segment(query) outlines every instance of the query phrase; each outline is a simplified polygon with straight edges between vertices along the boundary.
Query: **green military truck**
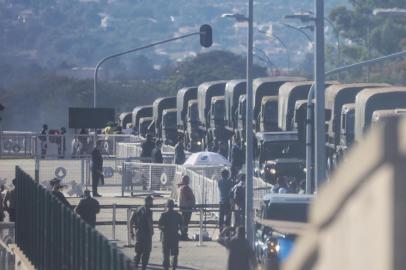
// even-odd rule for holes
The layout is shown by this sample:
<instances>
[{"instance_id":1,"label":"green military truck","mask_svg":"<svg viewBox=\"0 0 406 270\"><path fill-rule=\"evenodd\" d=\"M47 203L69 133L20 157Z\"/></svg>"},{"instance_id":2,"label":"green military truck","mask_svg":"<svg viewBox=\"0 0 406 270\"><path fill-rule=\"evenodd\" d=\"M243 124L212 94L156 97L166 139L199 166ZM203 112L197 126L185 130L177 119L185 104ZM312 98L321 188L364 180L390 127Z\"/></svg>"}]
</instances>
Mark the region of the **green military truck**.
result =
<instances>
[{"instance_id":1,"label":"green military truck","mask_svg":"<svg viewBox=\"0 0 406 270\"><path fill-rule=\"evenodd\" d=\"M134 108L132 112L132 120L133 134L135 135L139 135L140 125L140 119L143 118L147 117L148 118L152 118L152 106L138 106Z\"/></svg>"},{"instance_id":2,"label":"green military truck","mask_svg":"<svg viewBox=\"0 0 406 270\"><path fill-rule=\"evenodd\" d=\"M163 97L156 99L153 103L153 121L149 127L149 132L151 132L157 140L162 140L162 114L165 109L176 109L176 97L174 96L172 97ZM176 117L174 118L175 124L176 127Z\"/></svg>"},{"instance_id":3,"label":"green military truck","mask_svg":"<svg viewBox=\"0 0 406 270\"><path fill-rule=\"evenodd\" d=\"M226 81L214 81L210 82L201 83L198 88L197 99L198 106L199 124L199 129L205 134L204 139L204 145L203 149L210 151L214 151L218 148L219 144L227 142L228 138L224 124L224 102L217 102L217 98L213 100L213 97L224 97ZM211 117L216 109L217 107L222 107L223 116L220 118L218 114L215 119ZM210 124L211 120L217 119L222 118L223 125L221 127L215 123ZM215 131L211 130L210 126L214 126ZM212 101L215 101L215 105L214 103L212 107ZM216 111L222 110L220 108ZM216 137L218 135L221 137Z\"/></svg>"},{"instance_id":4,"label":"green military truck","mask_svg":"<svg viewBox=\"0 0 406 270\"><path fill-rule=\"evenodd\" d=\"M177 124L176 126L177 120L176 122L177 114L177 109L164 109L162 113L162 117L161 128L162 140L164 144L172 146L176 146L175 145L177 141Z\"/></svg>"},{"instance_id":5,"label":"green military truck","mask_svg":"<svg viewBox=\"0 0 406 270\"><path fill-rule=\"evenodd\" d=\"M138 136L145 138L149 131L149 127L153 121L153 118L151 117L141 117L140 119L139 117L138 124L139 122L137 132Z\"/></svg>"},{"instance_id":6,"label":"green military truck","mask_svg":"<svg viewBox=\"0 0 406 270\"><path fill-rule=\"evenodd\" d=\"M224 100L225 98L225 123L226 129L228 133L232 134L228 142L229 149L233 142L239 142L241 148L242 146L243 140L240 133L245 133L244 129L239 130L239 117L240 97L246 93L246 79L237 79L235 80L231 80L227 82L225 89ZM245 125L240 126L246 126Z\"/></svg>"}]
</instances>

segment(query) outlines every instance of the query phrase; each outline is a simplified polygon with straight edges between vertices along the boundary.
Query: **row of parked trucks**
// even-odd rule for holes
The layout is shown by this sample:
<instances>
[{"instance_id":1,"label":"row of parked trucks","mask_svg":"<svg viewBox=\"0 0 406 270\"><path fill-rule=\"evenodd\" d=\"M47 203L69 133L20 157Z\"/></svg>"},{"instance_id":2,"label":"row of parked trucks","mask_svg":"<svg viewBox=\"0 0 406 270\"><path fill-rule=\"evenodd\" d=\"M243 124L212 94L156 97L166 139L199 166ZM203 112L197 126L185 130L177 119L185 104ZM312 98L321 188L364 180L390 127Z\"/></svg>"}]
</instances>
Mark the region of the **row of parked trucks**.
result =
<instances>
[{"instance_id":1,"label":"row of parked trucks","mask_svg":"<svg viewBox=\"0 0 406 270\"><path fill-rule=\"evenodd\" d=\"M174 145L179 134L184 135L187 150L193 152L205 150L215 151L220 144L225 145L229 153L232 144L238 144L243 149L246 144L246 129L253 130L255 141L255 173L265 181L275 185L280 177L292 178L298 181L305 179L307 171L305 166L306 146L306 124L313 126L312 121L307 120L307 110L313 111L314 103L308 104L308 95L313 82L299 77L269 77L254 79L253 84L253 110L254 122L246 125L246 80L215 81L203 83L196 87L187 87L179 90L176 97L159 98L150 106L140 106L120 117L122 126L131 123L134 133L144 137L148 133L153 133L155 137L170 145ZM366 131L372 126L387 118L406 114L406 87L397 86L381 83L349 83L345 84L330 80L325 86L325 115L327 167L331 173L351 146L361 141ZM258 259L268 269L278 269L279 263L287 258L297 236L301 234L306 227L308 206L312 199L312 195L267 194L263 199L263 203L256 221L255 248Z\"/></svg>"}]
</instances>

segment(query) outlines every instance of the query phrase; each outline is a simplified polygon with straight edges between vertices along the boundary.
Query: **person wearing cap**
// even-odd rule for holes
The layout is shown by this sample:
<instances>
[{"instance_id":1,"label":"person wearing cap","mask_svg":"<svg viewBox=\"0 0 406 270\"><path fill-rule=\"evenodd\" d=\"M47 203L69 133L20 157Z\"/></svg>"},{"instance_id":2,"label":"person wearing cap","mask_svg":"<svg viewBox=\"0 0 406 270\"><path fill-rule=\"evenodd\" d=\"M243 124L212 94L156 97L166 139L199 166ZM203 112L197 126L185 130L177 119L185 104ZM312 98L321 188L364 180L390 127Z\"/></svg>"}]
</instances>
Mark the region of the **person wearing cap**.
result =
<instances>
[{"instance_id":1,"label":"person wearing cap","mask_svg":"<svg viewBox=\"0 0 406 270\"><path fill-rule=\"evenodd\" d=\"M41 135L39 137L41 149L41 158L45 158L46 157L47 145L47 134L48 128L47 124L44 124L41 131Z\"/></svg>"},{"instance_id":2,"label":"person wearing cap","mask_svg":"<svg viewBox=\"0 0 406 270\"><path fill-rule=\"evenodd\" d=\"M61 190L63 187L63 185L61 185L61 179L55 178L50 181L50 182L52 189L52 193L61 203L65 205L69 208L73 208L72 207L65 197Z\"/></svg>"},{"instance_id":3,"label":"person wearing cap","mask_svg":"<svg viewBox=\"0 0 406 270\"><path fill-rule=\"evenodd\" d=\"M152 247L153 225L152 213L151 208L153 205L153 197L149 195L145 199L145 205L134 212L131 218L130 224L131 235L133 239L135 236L135 252L136 254L134 259L136 270L141 260L142 266L142 270L146 269L149 259Z\"/></svg>"},{"instance_id":4,"label":"person wearing cap","mask_svg":"<svg viewBox=\"0 0 406 270\"><path fill-rule=\"evenodd\" d=\"M221 171L221 178L218 182L218 189L220 194L219 209L220 207L219 218L219 227L220 231L222 231L225 223L225 226L230 226L231 218L231 212L230 195L233 184L230 178L229 177L229 172L226 168Z\"/></svg>"},{"instance_id":5,"label":"person wearing cap","mask_svg":"<svg viewBox=\"0 0 406 270\"><path fill-rule=\"evenodd\" d=\"M190 179L189 176L185 175L182 178L182 179L180 184L178 184L179 188L179 205L182 215L183 221L183 225L181 239L184 240L189 240L188 233L188 225L191 219L193 207L194 207L196 202L194 194L192 190L189 186Z\"/></svg>"},{"instance_id":6,"label":"person wearing cap","mask_svg":"<svg viewBox=\"0 0 406 270\"><path fill-rule=\"evenodd\" d=\"M97 141L96 146L92 152L92 189L93 197L101 197L101 195L97 192L97 188L103 173L103 159L100 148L101 148L102 143L101 141Z\"/></svg>"},{"instance_id":7,"label":"person wearing cap","mask_svg":"<svg viewBox=\"0 0 406 270\"><path fill-rule=\"evenodd\" d=\"M89 189L84 191L84 196L80 201L76 208L75 207L75 212L87 223L94 228L96 223L96 216L100 211L100 207L99 202L95 199L91 197Z\"/></svg>"},{"instance_id":8,"label":"person wearing cap","mask_svg":"<svg viewBox=\"0 0 406 270\"><path fill-rule=\"evenodd\" d=\"M182 216L176 211L174 211L175 204L173 200L169 199L166 204L167 210L161 214L158 224L159 228L162 232L162 241L163 263L164 270L168 270L170 265L170 256L173 256L172 265L172 269L175 270L177 266L179 250L179 232L181 232L182 226Z\"/></svg>"},{"instance_id":9,"label":"person wearing cap","mask_svg":"<svg viewBox=\"0 0 406 270\"><path fill-rule=\"evenodd\" d=\"M155 145L154 140L153 142L153 137L151 134L147 134L146 139L146 141L142 143L141 148L142 146L142 150L140 156L142 158L151 158L152 156L152 150L154 149Z\"/></svg>"},{"instance_id":10,"label":"person wearing cap","mask_svg":"<svg viewBox=\"0 0 406 270\"><path fill-rule=\"evenodd\" d=\"M10 189L7 191L3 201L3 208L8 212L9 216L9 221L11 222L15 222L16 216L16 195L17 197L16 191L17 193L16 186L16 179L13 179L12 182L14 186L14 188L10 190Z\"/></svg>"}]
</instances>

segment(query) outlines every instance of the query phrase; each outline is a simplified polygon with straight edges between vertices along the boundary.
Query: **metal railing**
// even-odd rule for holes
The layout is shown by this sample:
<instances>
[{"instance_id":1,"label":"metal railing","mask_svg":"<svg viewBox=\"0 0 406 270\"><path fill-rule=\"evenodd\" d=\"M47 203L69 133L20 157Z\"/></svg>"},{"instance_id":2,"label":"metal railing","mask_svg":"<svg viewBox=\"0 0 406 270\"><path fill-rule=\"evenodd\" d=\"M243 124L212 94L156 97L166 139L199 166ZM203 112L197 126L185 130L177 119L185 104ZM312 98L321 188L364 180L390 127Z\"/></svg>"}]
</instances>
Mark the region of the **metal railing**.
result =
<instances>
[{"instance_id":1,"label":"metal railing","mask_svg":"<svg viewBox=\"0 0 406 270\"><path fill-rule=\"evenodd\" d=\"M131 269L131 261L127 258L103 236L83 221L69 208L62 204L59 200L37 183L28 175L18 167L16 167L17 192L16 209L16 242L37 269L99 269L106 270L115 269L119 270L124 269L128 270Z\"/></svg>"}]
</instances>

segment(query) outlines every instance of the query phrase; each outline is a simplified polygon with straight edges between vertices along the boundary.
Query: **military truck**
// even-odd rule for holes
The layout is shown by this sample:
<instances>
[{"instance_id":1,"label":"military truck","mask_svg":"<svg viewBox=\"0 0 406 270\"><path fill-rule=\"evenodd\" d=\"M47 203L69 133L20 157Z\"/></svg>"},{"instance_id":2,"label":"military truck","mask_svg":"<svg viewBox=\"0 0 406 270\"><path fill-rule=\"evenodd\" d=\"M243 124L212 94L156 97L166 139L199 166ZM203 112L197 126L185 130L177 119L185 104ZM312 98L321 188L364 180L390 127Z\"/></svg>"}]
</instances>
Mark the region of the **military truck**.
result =
<instances>
[{"instance_id":1,"label":"military truck","mask_svg":"<svg viewBox=\"0 0 406 270\"><path fill-rule=\"evenodd\" d=\"M241 95L239 98L237 113L237 126L236 135L238 139L241 143L242 148L243 147L245 146L246 138L246 95Z\"/></svg>"},{"instance_id":2,"label":"military truck","mask_svg":"<svg viewBox=\"0 0 406 270\"><path fill-rule=\"evenodd\" d=\"M127 124L131 124L132 118L132 112L124 112L119 115L119 124L120 126L123 130L128 128Z\"/></svg>"},{"instance_id":3,"label":"military truck","mask_svg":"<svg viewBox=\"0 0 406 270\"><path fill-rule=\"evenodd\" d=\"M353 103L343 104L342 108L340 122L340 130L339 143L336 147L335 154L333 161L334 168L342 158L344 154L353 143L354 141L354 133L355 111L355 104Z\"/></svg>"},{"instance_id":4,"label":"military truck","mask_svg":"<svg viewBox=\"0 0 406 270\"><path fill-rule=\"evenodd\" d=\"M239 118L238 111L239 107L240 97L246 93L246 80L242 79L236 80L231 80L227 82L225 89L225 93L224 97L225 101L225 123L227 131L232 135L229 140L228 145L230 149L233 142L242 142L238 129L238 124ZM242 145L239 146L242 147Z\"/></svg>"},{"instance_id":5,"label":"military truck","mask_svg":"<svg viewBox=\"0 0 406 270\"><path fill-rule=\"evenodd\" d=\"M176 123L177 113L177 109L164 109L162 113L162 125L161 123L162 128L161 133L162 131L162 140L164 144L168 145L175 146L175 145L177 141L177 128Z\"/></svg>"},{"instance_id":6,"label":"military truck","mask_svg":"<svg viewBox=\"0 0 406 270\"><path fill-rule=\"evenodd\" d=\"M176 97L172 96L174 97L163 97L156 99L153 103L153 122L150 124L149 129L149 133L150 131L154 135L156 139L162 140L162 116L163 110L168 109L176 109ZM175 127L176 125L176 116L175 118Z\"/></svg>"},{"instance_id":7,"label":"military truck","mask_svg":"<svg viewBox=\"0 0 406 270\"><path fill-rule=\"evenodd\" d=\"M355 105L355 120L354 124L355 126L354 130L355 142L360 142L365 134L368 130L371 124L372 120L372 116L374 112L378 110L397 109L406 109L406 87L402 87L392 86L394 87L374 88L370 89L366 89L361 92L356 96Z\"/></svg>"},{"instance_id":8,"label":"military truck","mask_svg":"<svg viewBox=\"0 0 406 270\"><path fill-rule=\"evenodd\" d=\"M266 96L262 98L260 110L258 120L259 118L259 131L262 132L279 131L278 124L278 97L274 96Z\"/></svg>"},{"instance_id":9,"label":"military truck","mask_svg":"<svg viewBox=\"0 0 406 270\"><path fill-rule=\"evenodd\" d=\"M141 137L146 138L147 133L148 135L149 127L153 121L153 118L151 117L140 117L138 121L139 124L138 125L137 134Z\"/></svg>"},{"instance_id":10,"label":"military truck","mask_svg":"<svg viewBox=\"0 0 406 270\"><path fill-rule=\"evenodd\" d=\"M152 117L152 106L138 106L134 108L132 112L132 119L133 133L136 135L140 134L139 133L139 128L140 124L139 122L141 118L148 117Z\"/></svg>"},{"instance_id":11,"label":"military truck","mask_svg":"<svg viewBox=\"0 0 406 270\"><path fill-rule=\"evenodd\" d=\"M257 132L256 136L258 147L258 156L255 162L255 169L256 175L260 176L265 182L276 185L282 176L286 180L294 180L298 186L306 177L305 154L304 149L299 140L299 136L297 131L286 131L284 132Z\"/></svg>"},{"instance_id":12,"label":"military truck","mask_svg":"<svg viewBox=\"0 0 406 270\"><path fill-rule=\"evenodd\" d=\"M223 107L222 112L224 113L224 102L216 102L212 107L212 102L217 100L212 97L223 97L225 92L225 86L228 81L213 81L211 82L206 82L199 85L197 97L199 118L199 127L201 131L205 133L204 145L204 149L207 149L209 151L215 151L219 144L223 142L227 142L228 138L227 136L223 136L226 132L225 126L217 126L214 124L216 129L220 129L224 132L218 131L214 132L210 132L210 125L211 115L213 115L213 110L218 106ZM219 137L212 137L217 134L222 136ZM224 122L224 114L223 116L223 124Z\"/></svg>"},{"instance_id":13,"label":"military truck","mask_svg":"<svg viewBox=\"0 0 406 270\"><path fill-rule=\"evenodd\" d=\"M344 111L344 119L348 118L348 121L352 121L351 116L352 111L350 110L343 111L342 108L344 104L350 103L354 103L356 95L364 89L367 88L371 88L389 86L386 84L364 83L353 83L349 84L335 84L326 88L325 101L325 107L329 114L329 118L326 117L327 129L327 163L329 168L332 169L337 165L338 155L342 155L342 146L346 147L340 143L341 138L345 139L346 142L352 142L352 131L347 129L343 138L341 135L341 121ZM340 144L340 154L337 148ZM345 129L349 128L347 124ZM347 110L351 108L347 106Z\"/></svg>"},{"instance_id":14,"label":"military truck","mask_svg":"<svg viewBox=\"0 0 406 270\"><path fill-rule=\"evenodd\" d=\"M380 110L374 111L373 115L372 116L372 126L375 126L384 121L390 118L393 118L402 117L406 115L406 109L391 109L389 110Z\"/></svg>"},{"instance_id":15,"label":"military truck","mask_svg":"<svg viewBox=\"0 0 406 270\"><path fill-rule=\"evenodd\" d=\"M203 150L203 144L205 135L203 131L199 129L199 124L198 105L197 100L190 100L188 103L186 119L185 143L185 148L192 152L197 152Z\"/></svg>"},{"instance_id":16,"label":"military truck","mask_svg":"<svg viewBox=\"0 0 406 270\"><path fill-rule=\"evenodd\" d=\"M259 118L261 107L263 97L268 96L275 96L277 97L279 93L279 89L281 85L289 81L304 81L304 78L296 77L267 77L263 78L258 78L253 80L253 115L255 131L260 131L260 120Z\"/></svg>"},{"instance_id":17,"label":"military truck","mask_svg":"<svg viewBox=\"0 0 406 270\"><path fill-rule=\"evenodd\" d=\"M197 96L197 87L186 87L179 90L177 94L177 100L176 104L177 108L177 129L179 134L183 134L185 141L185 148L190 151L191 149L191 140L189 140L191 134L188 134L187 124L188 120L189 101L196 100ZM198 132L198 126L193 126L191 130L192 133Z\"/></svg>"},{"instance_id":18,"label":"military truck","mask_svg":"<svg viewBox=\"0 0 406 270\"><path fill-rule=\"evenodd\" d=\"M209 140L214 142L217 147L220 147L220 142L224 145L221 147L226 147L228 150L228 141L232 133L227 131L225 128L225 101L223 96L213 96L210 105L211 106L209 114L209 126L207 129L207 136Z\"/></svg>"}]
</instances>

